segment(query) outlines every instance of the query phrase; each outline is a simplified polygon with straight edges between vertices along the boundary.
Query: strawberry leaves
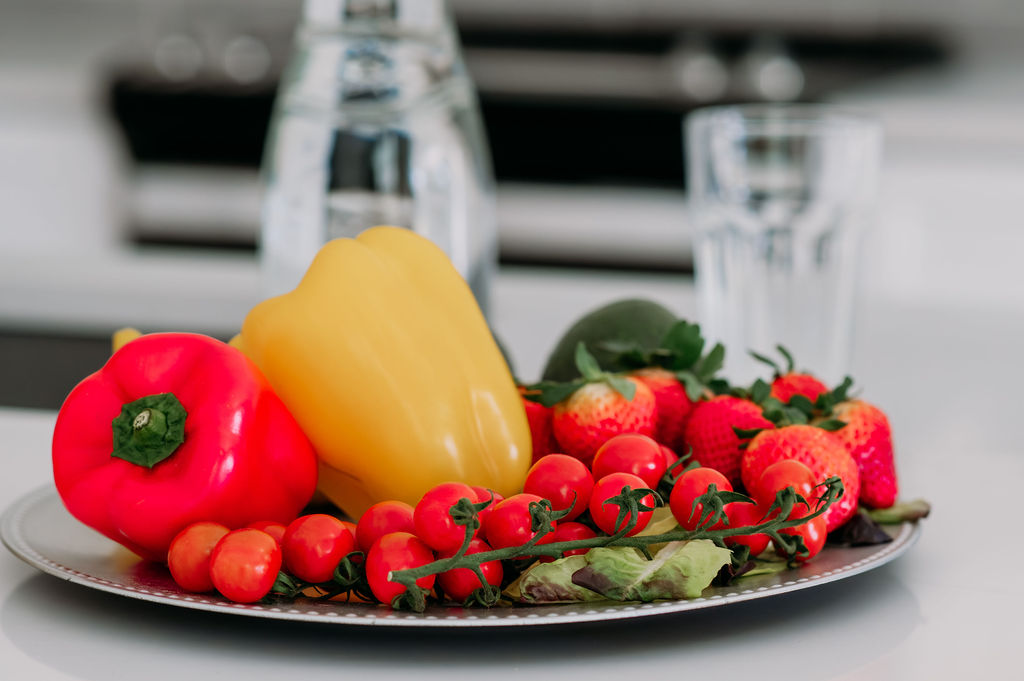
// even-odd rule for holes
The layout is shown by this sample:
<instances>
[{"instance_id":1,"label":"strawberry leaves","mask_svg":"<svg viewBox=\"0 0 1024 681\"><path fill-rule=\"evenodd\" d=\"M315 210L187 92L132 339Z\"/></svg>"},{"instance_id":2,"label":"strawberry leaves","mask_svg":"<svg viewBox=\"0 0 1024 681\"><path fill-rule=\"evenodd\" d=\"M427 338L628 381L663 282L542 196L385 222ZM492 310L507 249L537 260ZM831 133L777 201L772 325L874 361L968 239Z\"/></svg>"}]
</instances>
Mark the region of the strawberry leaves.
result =
<instances>
[{"instance_id":1,"label":"strawberry leaves","mask_svg":"<svg viewBox=\"0 0 1024 681\"><path fill-rule=\"evenodd\" d=\"M596 359L586 348L582 340L577 346L575 353L575 359L576 365L585 383L605 382L613 389L629 401L633 399L636 389L635 384L619 375L603 371Z\"/></svg>"},{"instance_id":2,"label":"strawberry leaves","mask_svg":"<svg viewBox=\"0 0 1024 681\"><path fill-rule=\"evenodd\" d=\"M715 376L724 366L725 352L724 346L718 342L705 354L705 342L699 325L680 319L670 327L656 347L652 348L630 341L609 340L600 342L597 346L603 356L610 355L614 356L613 364L632 370L650 367L659 367L671 371L683 386L688 398L695 402L708 395L728 393L732 388L726 381ZM544 381L528 386L525 398L546 406L552 406L566 399L586 383L604 382L629 400L633 398L636 386L623 375L603 370L594 355L581 342L577 345L574 360L581 377L567 382Z\"/></svg>"},{"instance_id":3,"label":"strawberry leaves","mask_svg":"<svg viewBox=\"0 0 1024 681\"><path fill-rule=\"evenodd\" d=\"M815 402L814 407L826 416L831 416L836 405L851 399L850 390L853 385L853 380L850 376L846 376L839 386L828 392L821 394Z\"/></svg>"},{"instance_id":4,"label":"strawberry leaves","mask_svg":"<svg viewBox=\"0 0 1024 681\"><path fill-rule=\"evenodd\" d=\"M676 376L683 384L690 399L696 402L707 390L717 394L722 394L728 392L729 388L728 382L722 379L716 379L715 374L722 369L724 364L725 352L724 346L718 343L707 354L701 357L688 369L681 369L676 372Z\"/></svg>"},{"instance_id":5,"label":"strawberry leaves","mask_svg":"<svg viewBox=\"0 0 1024 681\"><path fill-rule=\"evenodd\" d=\"M746 390L737 390L733 392L738 396L742 397L760 406L762 410L762 416L777 427L788 425L801 425L810 423L813 416L814 405L805 397L800 395L795 395L787 404L770 395L771 387L765 381L758 379ZM736 435L743 440L747 440L757 435L763 429L749 429L733 428Z\"/></svg>"},{"instance_id":6,"label":"strawberry leaves","mask_svg":"<svg viewBox=\"0 0 1024 681\"><path fill-rule=\"evenodd\" d=\"M786 363L784 368L771 358L753 351L749 351L750 356L756 360L772 368L775 378L793 372L795 364L792 354L782 345L776 345L775 350L782 356Z\"/></svg>"},{"instance_id":7,"label":"strawberry leaves","mask_svg":"<svg viewBox=\"0 0 1024 681\"><path fill-rule=\"evenodd\" d=\"M577 344L574 360L581 377L568 382L542 381L527 387L523 397L529 400L550 407L567 399L585 384L603 382L620 394L628 401L632 401L636 391L636 385L622 375L604 371L594 356L587 349L583 341Z\"/></svg>"},{"instance_id":8,"label":"strawberry leaves","mask_svg":"<svg viewBox=\"0 0 1024 681\"><path fill-rule=\"evenodd\" d=\"M531 401L536 402L546 407L551 407L567 399L587 382L579 379L574 381L562 383L551 381L544 381L527 386L524 398Z\"/></svg>"},{"instance_id":9,"label":"strawberry leaves","mask_svg":"<svg viewBox=\"0 0 1024 681\"><path fill-rule=\"evenodd\" d=\"M603 378L605 382L628 401L632 401L636 391L636 385L632 382L621 376L613 374L606 374Z\"/></svg>"},{"instance_id":10,"label":"strawberry leaves","mask_svg":"<svg viewBox=\"0 0 1024 681\"><path fill-rule=\"evenodd\" d=\"M587 351L585 344L581 341L577 346L575 352L575 362L576 366L583 378L589 381L599 380L602 371L595 357Z\"/></svg>"},{"instance_id":11,"label":"strawberry leaves","mask_svg":"<svg viewBox=\"0 0 1024 681\"><path fill-rule=\"evenodd\" d=\"M723 344L717 343L704 355L705 342L699 325L680 319L670 327L656 348L646 348L634 343L607 342L600 345L605 352L617 353L616 362L631 368L660 367L671 371L683 385L690 400L697 401L709 392L720 394L730 391L728 383L715 377L724 365L725 351Z\"/></svg>"},{"instance_id":12,"label":"strawberry leaves","mask_svg":"<svg viewBox=\"0 0 1024 681\"><path fill-rule=\"evenodd\" d=\"M668 360L665 367L676 371L688 369L694 366L701 358L705 342L701 334L699 325L682 320L672 326L661 341L659 349L666 351L665 356Z\"/></svg>"},{"instance_id":13,"label":"strawberry leaves","mask_svg":"<svg viewBox=\"0 0 1024 681\"><path fill-rule=\"evenodd\" d=\"M799 394L793 395L786 403L771 395L771 385L759 378L747 389L734 389L733 394L748 399L761 407L763 416L777 427L809 424L828 431L834 432L846 426L846 422L832 417L835 406L849 398L849 391L853 383L851 377L846 377L842 383L831 391L823 393L813 402L806 396ZM756 435L757 430L737 430L737 435L742 438ZM788 356L780 345L779 350Z\"/></svg>"}]
</instances>

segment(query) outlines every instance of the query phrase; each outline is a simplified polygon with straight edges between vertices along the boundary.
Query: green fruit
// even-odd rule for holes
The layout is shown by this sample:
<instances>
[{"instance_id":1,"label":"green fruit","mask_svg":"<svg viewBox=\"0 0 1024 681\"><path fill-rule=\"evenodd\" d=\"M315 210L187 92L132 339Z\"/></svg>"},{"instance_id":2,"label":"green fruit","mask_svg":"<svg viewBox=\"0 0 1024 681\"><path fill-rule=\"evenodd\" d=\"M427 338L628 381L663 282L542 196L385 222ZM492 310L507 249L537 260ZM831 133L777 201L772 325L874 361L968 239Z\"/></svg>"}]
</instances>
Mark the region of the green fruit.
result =
<instances>
[{"instance_id":1,"label":"green fruit","mask_svg":"<svg viewBox=\"0 0 1024 681\"><path fill-rule=\"evenodd\" d=\"M640 299L627 299L608 304L590 312L577 321L562 337L551 354L543 373L543 380L568 381L580 376L575 364L575 348L581 340L597 360L602 369L616 371L628 368L620 365L615 361L619 353L602 348L602 344L611 341L619 343L634 343L646 348L656 348L677 319L676 315L661 305L652 301Z\"/></svg>"}]
</instances>

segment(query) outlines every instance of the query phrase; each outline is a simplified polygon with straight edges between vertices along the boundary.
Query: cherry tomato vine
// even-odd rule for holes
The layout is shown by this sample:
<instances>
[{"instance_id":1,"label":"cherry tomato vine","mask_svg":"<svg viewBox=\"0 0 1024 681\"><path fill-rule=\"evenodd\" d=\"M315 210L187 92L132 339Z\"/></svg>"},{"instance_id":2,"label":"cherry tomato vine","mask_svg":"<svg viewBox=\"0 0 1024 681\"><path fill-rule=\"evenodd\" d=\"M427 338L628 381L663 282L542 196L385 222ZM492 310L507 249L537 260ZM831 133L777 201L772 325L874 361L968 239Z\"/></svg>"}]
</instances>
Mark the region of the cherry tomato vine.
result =
<instances>
[{"instance_id":1,"label":"cherry tomato vine","mask_svg":"<svg viewBox=\"0 0 1024 681\"><path fill-rule=\"evenodd\" d=\"M492 499L477 503L463 496L448 509L452 522L463 531L462 545L452 555L409 568L390 570L386 579L405 588L388 605L396 609L422 612L427 608L430 590L421 586L427 578L459 568L468 569L480 579L481 586L467 598L466 605L494 606L502 599L502 589L487 582L481 566L492 561L511 561L544 557L558 558L570 551L583 551L600 547L633 547L651 559L650 546L672 542L707 539L724 548L726 538L740 535L767 534L792 567L805 559L809 553L801 532L785 532L824 514L831 505L843 495L843 485L839 477L831 477L819 485L823 490L810 513L791 518L797 504L812 505L791 487L779 491L760 522L752 525L729 526L725 505L732 503L753 503L746 495L727 490L720 490L713 484L693 502L693 509L700 509L700 519L694 530L678 529L666 533L629 536L642 515L665 503L652 489L624 486L618 494L607 499L605 503L617 505L619 510L614 527L621 528L612 535L562 541L549 541L553 525L571 513L571 509L554 510L549 500L529 502L529 511L533 537L524 544L486 551L468 551L480 524L480 514L491 505ZM268 597L329 599L341 596L375 602L366 574L366 553L353 551L340 560L330 580L318 583L304 582L285 572L280 573ZM744 565L749 559L748 546L740 544L731 548L734 566ZM654 499L654 506L643 502Z\"/></svg>"}]
</instances>

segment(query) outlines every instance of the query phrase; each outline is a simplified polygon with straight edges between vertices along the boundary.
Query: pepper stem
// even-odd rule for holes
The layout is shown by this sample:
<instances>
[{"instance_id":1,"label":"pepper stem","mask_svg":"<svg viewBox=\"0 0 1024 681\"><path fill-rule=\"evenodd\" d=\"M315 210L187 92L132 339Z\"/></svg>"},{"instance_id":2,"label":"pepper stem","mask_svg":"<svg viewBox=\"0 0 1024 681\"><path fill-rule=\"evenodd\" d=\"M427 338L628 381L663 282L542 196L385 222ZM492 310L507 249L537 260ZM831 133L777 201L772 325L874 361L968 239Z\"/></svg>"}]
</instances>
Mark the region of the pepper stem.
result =
<instances>
[{"instance_id":1,"label":"pepper stem","mask_svg":"<svg viewBox=\"0 0 1024 681\"><path fill-rule=\"evenodd\" d=\"M180 402L172 393L162 393L147 396L123 405L120 415L112 421L113 437L113 447L112 456L149 468L171 456L184 441L184 425L187 414Z\"/></svg>"}]
</instances>

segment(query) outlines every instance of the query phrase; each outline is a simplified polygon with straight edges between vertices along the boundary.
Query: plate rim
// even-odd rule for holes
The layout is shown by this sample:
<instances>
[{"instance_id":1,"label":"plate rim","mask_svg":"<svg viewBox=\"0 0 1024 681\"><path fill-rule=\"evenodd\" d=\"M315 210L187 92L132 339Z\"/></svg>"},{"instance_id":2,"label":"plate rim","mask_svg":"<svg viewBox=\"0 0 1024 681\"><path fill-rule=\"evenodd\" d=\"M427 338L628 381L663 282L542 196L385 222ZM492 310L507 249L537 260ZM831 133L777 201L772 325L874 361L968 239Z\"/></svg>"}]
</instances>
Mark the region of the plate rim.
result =
<instances>
[{"instance_id":1,"label":"plate rim","mask_svg":"<svg viewBox=\"0 0 1024 681\"><path fill-rule=\"evenodd\" d=\"M621 603L602 601L584 604L551 604L479 611L449 606L433 606L424 613L397 612L380 606L339 602L310 602L304 606L286 603L280 605L231 603L215 595L175 592L161 587L142 588L98 577L58 562L38 551L24 534L24 521L39 505L56 501L66 513L55 487L50 483L24 494L7 507L0 518L0 540L15 556L44 573L78 585L128 598L204 611L272 619L363 626L434 627L504 627L534 625L562 625L670 614L715 607L793 592L851 577L885 565L903 554L916 543L922 533L922 522L902 522L892 542L877 546L876 551L833 570L793 578L779 583L746 588L742 583L728 587L731 591L691 599L659 601L652 603ZM82 531L95 532L75 519Z\"/></svg>"}]
</instances>

